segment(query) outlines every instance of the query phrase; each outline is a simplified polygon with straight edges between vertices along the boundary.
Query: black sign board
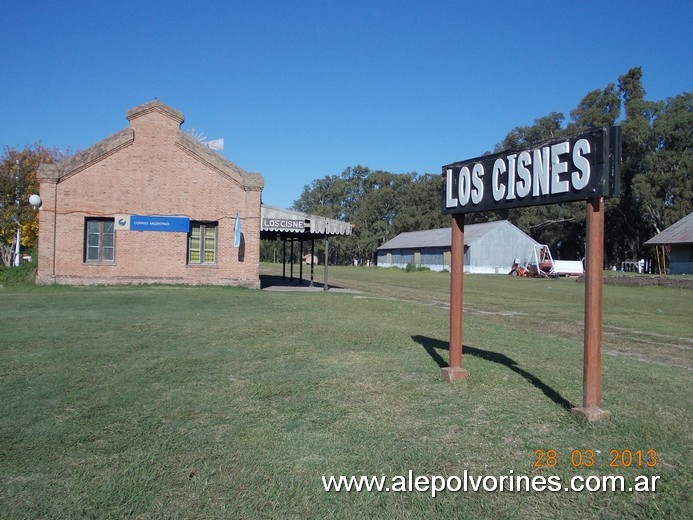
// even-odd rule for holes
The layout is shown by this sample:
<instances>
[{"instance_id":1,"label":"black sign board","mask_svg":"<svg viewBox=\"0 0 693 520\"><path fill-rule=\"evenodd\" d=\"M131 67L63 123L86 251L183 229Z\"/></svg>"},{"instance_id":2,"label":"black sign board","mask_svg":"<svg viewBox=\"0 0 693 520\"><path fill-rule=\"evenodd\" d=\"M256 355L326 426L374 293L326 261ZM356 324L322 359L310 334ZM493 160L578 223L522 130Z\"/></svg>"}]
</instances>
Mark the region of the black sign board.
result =
<instances>
[{"instance_id":1,"label":"black sign board","mask_svg":"<svg viewBox=\"0 0 693 520\"><path fill-rule=\"evenodd\" d=\"M592 129L584 133L548 141L526 150L508 151L480 157L443 166L442 208L443 214L458 214L590 199L594 197L610 197L620 194L621 134L619 126Z\"/></svg>"}]
</instances>

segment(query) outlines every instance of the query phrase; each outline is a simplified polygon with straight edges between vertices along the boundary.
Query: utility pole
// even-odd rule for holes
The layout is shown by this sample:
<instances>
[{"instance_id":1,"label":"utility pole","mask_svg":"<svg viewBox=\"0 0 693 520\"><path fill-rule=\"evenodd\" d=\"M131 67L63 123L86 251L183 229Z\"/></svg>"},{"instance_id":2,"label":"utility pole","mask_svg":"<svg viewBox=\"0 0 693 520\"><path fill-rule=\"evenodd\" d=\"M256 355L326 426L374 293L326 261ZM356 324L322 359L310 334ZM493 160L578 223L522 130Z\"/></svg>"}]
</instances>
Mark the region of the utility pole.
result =
<instances>
[{"instance_id":1,"label":"utility pole","mask_svg":"<svg viewBox=\"0 0 693 520\"><path fill-rule=\"evenodd\" d=\"M19 159L17 159L15 165L16 165L15 172L15 206L16 210L15 214L16 234L15 255L14 264L17 268L20 264L20 241L21 237L20 220L20 203L21 205L20 196L19 173Z\"/></svg>"}]
</instances>

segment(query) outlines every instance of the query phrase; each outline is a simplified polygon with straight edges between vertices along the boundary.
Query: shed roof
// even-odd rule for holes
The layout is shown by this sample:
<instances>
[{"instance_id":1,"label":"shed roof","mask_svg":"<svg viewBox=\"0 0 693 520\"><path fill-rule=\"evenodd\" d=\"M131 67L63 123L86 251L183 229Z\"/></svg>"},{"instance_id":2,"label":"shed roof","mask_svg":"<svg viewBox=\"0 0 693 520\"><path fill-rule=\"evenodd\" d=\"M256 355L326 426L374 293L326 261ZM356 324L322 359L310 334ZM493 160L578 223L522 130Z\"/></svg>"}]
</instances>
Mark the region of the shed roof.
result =
<instances>
[{"instance_id":1,"label":"shed roof","mask_svg":"<svg viewBox=\"0 0 693 520\"><path fill-rule=\"evenodd\" d=\"M687 216L676 222L649 240L645 242L645 245L660 245L683 244L688 244L693 243L693 213L687 214Z\"/></svg>"},{"instance_id":2,"label":"shed roof","mask_svg":"<svg viewBox=\"0 0 693 520\"><path fill-rule=\"evenodd\" d=\"M437 229L402 233L379 247L378 250L419 248L444 247L450 247L451 243L451 227ZM496 221L483 223L466 225L464 231L464 237L465 245L470 245L485 235L502 226L511 226L519 232L525 234L522 231L507 220Z\"/></svg>"}]
</instances>

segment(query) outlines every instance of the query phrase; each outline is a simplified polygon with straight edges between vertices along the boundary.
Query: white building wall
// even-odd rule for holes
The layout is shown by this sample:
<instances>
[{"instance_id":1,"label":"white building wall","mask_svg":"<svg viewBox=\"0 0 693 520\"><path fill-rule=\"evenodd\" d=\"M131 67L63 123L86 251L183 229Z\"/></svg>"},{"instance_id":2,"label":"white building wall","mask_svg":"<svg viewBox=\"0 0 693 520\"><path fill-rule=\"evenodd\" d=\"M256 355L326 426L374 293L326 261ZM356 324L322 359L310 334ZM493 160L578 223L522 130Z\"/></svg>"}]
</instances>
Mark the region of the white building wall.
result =
<instances>
[{"instance_id":1,"label":"white building wall","mask_svg":"<svg viewBox=\"0 0 693 520\"><path fill-rule=\"evenodd\" d=\"M533 247L537 242L508 223L498 227L481 237L469 246L469 250L465 254L465 266L470 272L479 273L509 274L515 258L527 259Z\"/></svg>"}]
</instances>

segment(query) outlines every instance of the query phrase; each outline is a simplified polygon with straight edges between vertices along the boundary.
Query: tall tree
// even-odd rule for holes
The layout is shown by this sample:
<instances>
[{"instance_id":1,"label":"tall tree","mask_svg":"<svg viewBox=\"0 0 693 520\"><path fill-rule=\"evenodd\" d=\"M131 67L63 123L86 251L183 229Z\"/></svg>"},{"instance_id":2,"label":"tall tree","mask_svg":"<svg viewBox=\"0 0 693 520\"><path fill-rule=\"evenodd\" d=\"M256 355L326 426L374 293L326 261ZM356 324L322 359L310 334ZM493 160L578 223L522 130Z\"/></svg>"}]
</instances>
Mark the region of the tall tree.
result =
<instances>
[{"instance_id":1,"label":"tall tree","mask_svg":"<svg viewBox=\"0 0 693 520\"><path fill-rule=\"evenodd\" d=\"M620 115L620 106L621 102L618 88L611 82L604 90L596 89L589 93L583 98L575 109L570 112L572 121L567 127L566 133L570 134L577 133L596 127L607 127L615 124Z\"/></svg>"},{"instance_id":2,"label":"tall tree","mask_svg":"<svg viewBox=\"0 0 693 520\"><path fill-rule=\"evenodd\" d=\"M651 237L644 220L642 204L634 187L634 180L637 175L645 171L645 157L648 151L654 148L652 125L659 108L659 104L645 100L645 90L642 84L642 67L634 67L625 74L619 77L619 86L626 118L621 122L622 132L622 146L621 195L611 204L613 209L608 216L606 226L611 238L608 247L612 255L619 259L636 258L641 254L642 243Z\"/></svg>"},{"instance_id":3,"label":"tall tree","mask_svg":"<svg viewBox=\"0 0 693 520\"><path fill-rule=\"evenodd\" d=\"M538 241L547 244L557 258L580 258L584 253L584 204L574 203L566 203L543 206L535 206L495 212L493 214L470 219L470 223L489 220L507 219ZM563 113L553 112L546 116L536 119L533 125L517 127L509 132L501 143L496 146L496 151L511 149L529 148L540 143L561 137L568 132L563 126L564 117ZM599 112L599 108L594 109L594 104L602 100L601 96L593 96L582 101L582 108L571 113L574 119L586 113ZM579 123L573 123L573 129Z\"/></svg>"},{"instance_id":4,"label":"tall tree","mask_svg":"<svg viewBox=\"0 0 693 520\"><path fill-rule=\"evenodd\" d=\"M394 223L394 235L405 232L434 229L450 226L450 217L441 213L441 194L442 180L440 174L425 174L423 175L412 175L411 182L402 187L400 208Z\"/></svg>"},{"instance_id":5,"label":"tall tree","mask_svg":"<svg viewBox=\"0 0 693 520\"><path fill-rule=\"evenodd\" d=\"M618 78L618 86L611 83L604 88L590 91L570 113L570 121L564 126L565 116L557 111L536 119L533 124L512 129L495 148L496 152L530 147L538 143L593 128L621 124L623 141L621 195L606 200L605 257L610 264L629 258L641 258L646 252L641 244L656 233L692 211L693 121L692 94L684 93L663 102L647 102L642 84L642 69L635 67ZM352 236L337 241L336 253L345 261L369 259L384 241L401 232L437 228L449 225L449 217L443 216L440 207L442 185L440 175L392 174L358 166L345 169L340 176L328 176L305 187L300 199L295 204L296 209L351 221L356 227ZM581 258L585 251L585 202L576 202L470 214L465 221L469 224L507 218L540 242L548 243L557 258Z\"/></svg>"},{"instance_id":6,"label":"tall tree","mask_svg":"<svg viewBox=\"0 0 693 520\"><path fill-rule=\"evenodd\" d=\"M660 107L653 122L648 148L644 151L641 169L633 174L632 181L632 192L640 210L646 237L657 233L693 211L693 112L693 93L684 93L673 98L667 99Z\"/></svg>"},{"instance_id":7,"label":"tall tree","mask_svg":"<svg viewBox=\"0 0 693 520\"><path fill-rule=\"evenodd\" d=\"M596 89L590 92L579 102L577 107L570 112L571 120L566 129L566 134L576 134L597 127L606 127L615 125L620 116L621 99L619 89L611 82L603 89ZM575 202L565 205L564 209L570 214L570 222L566 227L563 239L555 245L559 257L570 258L582 258L585 253L586 231L585 202ZM613 210L616 204L612 199L606 199L605 210L607 217ZM606 242L610 240L609 235ZM607 257L611 256L607 252Z\"/></svg>"},{"instance_id":8,"label":"tall tree","mask_svg":"<svg viewBox=\"0 0 693 520\"><path fill-rule=\"evenodd\" d=\"M38 143L20 150L10 147L5 147L0 164L0 258L5 266L12 265L15 259L17 229L19 225L21 233L21 246L25 248L32 248L37 238L38 230L38 214L30 205L28 201L30 195L38 192L38 183L36 179L36 173L40 164L55 162L59 155L57 150L45 148Z\"/></svg>"},{"instance_id":9,"label":"tall tree","mask_svg":"<svg viewBox=\"0 0 693 520\"><path fill-rule=\"evenodd\" d=\"M334 175L329 175L323 178L314 180L310 185L304 186L302 193L299 199L294 202L293 206L296 210L319 215L330 218L338 218L343 211L343 202L345 197L346 189L344 180L338 176Z\"/></svg>"},{"instance_id":10,"label":"tall tree","mask_svg":"<svg viewBox=\"0 0 693 520\"><path fill-rule=\"evenodd\" d=\"M536 119L533 125L517 127L509 132L503 140L495 148L495 152L529 147L540 142L545 141L559 137L567 132L561 127L565 117L562 113L556 112L552 112L546 116Z\"/></svg>"},{"instance_id":11,"label":"tall tree","mask_svg":"<svg viewBox=\"0 0 693 520\"><path fill-rule=\"evenodd\" d=\"M296 210L348 221L354 225L353 234L347 237L336 237L330 241L331 261L338 263L350 263L355 260L361 264L374 259L377 247L395 235L395 223L401 211L407 188L414 178L414 174L394 174L383 171L372 171L366 166L347 167L340 176L328 176L305 187L300 198L293 204ZM322 252L322 244L318 244L317 250Z\"/></svg>"}]
</instances>

